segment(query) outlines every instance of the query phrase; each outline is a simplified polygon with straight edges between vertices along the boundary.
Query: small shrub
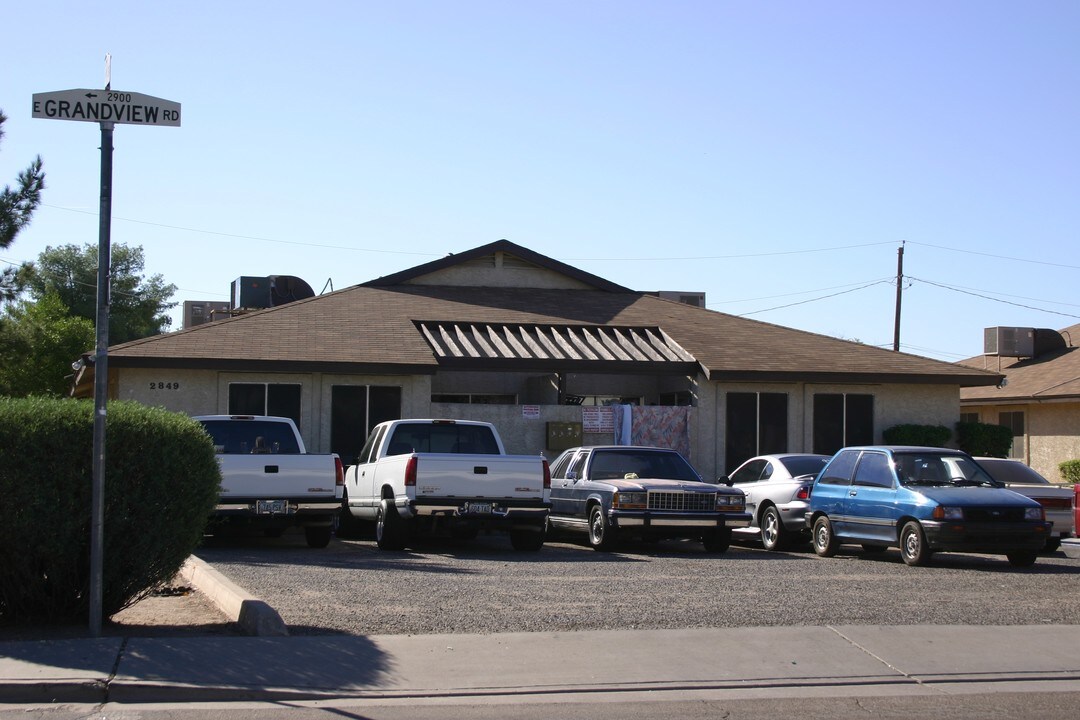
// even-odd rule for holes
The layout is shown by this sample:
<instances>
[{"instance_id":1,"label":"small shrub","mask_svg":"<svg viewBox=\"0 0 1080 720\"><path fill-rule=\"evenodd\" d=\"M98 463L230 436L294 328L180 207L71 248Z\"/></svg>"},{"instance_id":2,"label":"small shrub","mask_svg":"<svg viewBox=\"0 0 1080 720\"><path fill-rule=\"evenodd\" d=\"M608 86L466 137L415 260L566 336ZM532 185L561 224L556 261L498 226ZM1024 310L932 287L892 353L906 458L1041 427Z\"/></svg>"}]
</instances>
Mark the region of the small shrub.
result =
<instances>
[{"instance_id":1,"label":"small shrub","mask_svg":"<svg viewBox=\"0 0 1080 720\"><path fill-rule=\"evenodd\" d=\"M1065 461L1059 464L1059 469L1063 480L1068 483L1075 484L1080 484L1080 459Z\"/></svg>"},{"instance_id":2,"label":"small shrub","mask_svg":"<svg viewBox=\"0 0 1080 720\"><path fill-rule=\"evenodd\" d=\"M883 438L886 444L893 445L925 446L930 447L945 447L952 436L952 432L947 427L939 425L901 424L889 428L883 431Z\"/></svg>"},{"instance_id":3,"label":"small shrub","mask_svg":"<svg viewBox=\"0 0 1080 720\"><path fill-rule=\"evenodd\" d=\"M20 399L0 398L0 445L4 450L0 471L0 494L7 510L0 526L0 623L46 622L61 623L85 620L89 614L91 515L93 460L93 403L82 401L37 398ZM218 497L220 474L211 441L199 424L182 415L129 402L109 402L106 426L104 496L102 611L107 618L145 596L154 587L171 579L199 542Z\"/></svg>"},{"instance_id":4,"label":"small shrub","mask_svg":"<svg viewBox=\"0 0 1080 720\"><path fill-rule=\"evenodd\" d=\"M1013 442L1013 434L1010 428L995 424L958 422L956 426L958 443L960 449L974 456L997 457L1002 458L1007 457Z\"/></svg>"}]
</instances>

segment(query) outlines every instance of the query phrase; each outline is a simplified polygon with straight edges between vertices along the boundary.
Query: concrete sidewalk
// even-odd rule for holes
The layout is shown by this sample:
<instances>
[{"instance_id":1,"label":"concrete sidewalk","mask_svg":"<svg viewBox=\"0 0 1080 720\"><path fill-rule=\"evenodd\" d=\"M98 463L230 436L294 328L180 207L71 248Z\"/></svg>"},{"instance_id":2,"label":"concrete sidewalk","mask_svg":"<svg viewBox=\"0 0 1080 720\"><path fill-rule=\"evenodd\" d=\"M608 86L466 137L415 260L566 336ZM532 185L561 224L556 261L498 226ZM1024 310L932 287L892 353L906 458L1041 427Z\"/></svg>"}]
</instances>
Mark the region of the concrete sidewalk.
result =
<instances>
[{"instance_id":1,"label":"concrete sidewalk","mask_svg":"<svg viewBox=\"0 0 1080 720\"><path fill-rule=\"evenodd\" d=\"M468 635L309 637L115 638L0 643L0 703L63 702L104 703L261 700L270 701L339 698L488 698L562 694L570 696L639 692L722 693L730 697L789 697L835 695L882 695L1080 689L1080 626L844 626L682 630L613 631Z\"/></svg>"}]
</instances>

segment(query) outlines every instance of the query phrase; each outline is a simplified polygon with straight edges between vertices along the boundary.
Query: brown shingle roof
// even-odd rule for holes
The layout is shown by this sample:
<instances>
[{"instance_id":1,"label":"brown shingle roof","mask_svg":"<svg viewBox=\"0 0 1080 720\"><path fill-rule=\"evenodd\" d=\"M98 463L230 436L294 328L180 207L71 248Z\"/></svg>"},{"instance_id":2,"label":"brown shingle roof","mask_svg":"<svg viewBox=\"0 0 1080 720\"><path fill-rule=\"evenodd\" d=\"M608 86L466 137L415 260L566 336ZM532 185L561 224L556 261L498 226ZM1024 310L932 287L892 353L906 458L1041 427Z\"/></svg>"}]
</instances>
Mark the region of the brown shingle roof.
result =
<instances>
[{"instance_id":1,"label":"brown shingle roof","mask_svg":"<svg viewBox=\"0 0 1080 720\"><path fill-rule=\"evenodd\" d=\"M415 323L451 322L573 325L657 326L697 360L710 379L946 383L964 386L997 384L998 374L706 310L640 293L597 290L423 286L408 285L384 287L361 285L312 298L110 348L110 363L116 367L196 367L221 369L433 373L439 363Z\"/></svg>"},{"instance_id":2,"label":"brown shingle roof","mask_svg":"<svg viewBox=\"0 0 1080 720\"><path fill-rule=\"evenodd\" d=\"M1072 338L1080 338L1080 323L1060 331L1067 340L1068 346L1061 350L1046 353L1034 358L1022 359L980 355L960 362L964 366L998 371L998 363L1000 359L1000 372L1005 375L1007 382L1003 387L974 387L961 390L961 401L1005 401L1080 398L1080 348L1072 345Z\"/></svg>"}]
</instances>

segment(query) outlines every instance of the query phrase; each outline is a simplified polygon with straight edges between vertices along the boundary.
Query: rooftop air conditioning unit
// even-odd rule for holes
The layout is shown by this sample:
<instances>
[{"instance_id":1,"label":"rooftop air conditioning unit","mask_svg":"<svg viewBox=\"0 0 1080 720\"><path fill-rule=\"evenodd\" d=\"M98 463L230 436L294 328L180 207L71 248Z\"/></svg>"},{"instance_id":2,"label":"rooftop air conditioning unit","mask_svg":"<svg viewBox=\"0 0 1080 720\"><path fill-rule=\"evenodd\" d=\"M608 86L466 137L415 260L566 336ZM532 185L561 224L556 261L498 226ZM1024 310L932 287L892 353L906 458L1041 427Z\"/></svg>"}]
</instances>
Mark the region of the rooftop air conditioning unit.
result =
<instances>
[{"instance_id":1,"label":"rooftop air conditioning unit","mask_svg":"<svg viewBox=\"0 0 1080 720\"><path fill-rule=\"evenodd\" d=\"M1024 327L992 327L984 329L984 354L1005 357L1035 357L1035 329Z\"/></svg>"}]
</instances>

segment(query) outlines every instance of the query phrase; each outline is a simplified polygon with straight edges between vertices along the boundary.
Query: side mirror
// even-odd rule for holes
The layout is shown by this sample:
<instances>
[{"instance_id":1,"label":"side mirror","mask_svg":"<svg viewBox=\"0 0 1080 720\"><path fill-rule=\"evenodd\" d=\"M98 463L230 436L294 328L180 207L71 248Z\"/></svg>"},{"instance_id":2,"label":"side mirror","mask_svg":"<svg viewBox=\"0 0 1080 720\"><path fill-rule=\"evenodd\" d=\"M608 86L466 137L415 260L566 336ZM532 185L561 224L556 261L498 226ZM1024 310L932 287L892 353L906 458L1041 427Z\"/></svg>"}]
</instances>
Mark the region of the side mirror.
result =
<instances>
[{"instance_id":1,"label":"side mirror","mask_svg":"<svg viewBox=\"0 0 1080 720\"><path fill-rule=\"evenodd\" d=\"M721 484L725 485L729 487L733 486L733 481L726 475L722 475L717 480L717 484Z\"/></svg>"}]
</instances>

